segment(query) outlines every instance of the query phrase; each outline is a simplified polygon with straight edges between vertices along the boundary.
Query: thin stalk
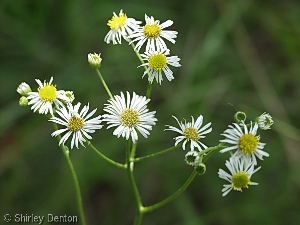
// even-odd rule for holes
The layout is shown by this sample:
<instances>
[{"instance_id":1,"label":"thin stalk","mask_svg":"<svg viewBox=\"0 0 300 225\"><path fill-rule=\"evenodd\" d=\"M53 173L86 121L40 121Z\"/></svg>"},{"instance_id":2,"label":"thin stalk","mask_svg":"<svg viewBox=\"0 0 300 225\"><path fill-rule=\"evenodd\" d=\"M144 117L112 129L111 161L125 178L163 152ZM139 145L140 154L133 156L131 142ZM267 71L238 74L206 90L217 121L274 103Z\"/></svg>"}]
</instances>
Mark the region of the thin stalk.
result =
<instances>
[{"instance_id":1,"label":"thin stalk","mask_svg":"<svg viewBox=\"0 0 300 225\"><path fill-rule=\"evenodd\" d=\"M110 98L113 99L113 97L105 81L100 72L98 68L96 68L96 71L105 89Z\"/></svg>"},{"instance_id":2,"label":"thin stalk","mask_svg":"<svg viewBox=\"0 0 300 225\"><path fill-rule=\"evenodd\" d=\"M127 171L130 183L132 187L136 203L138 211L136 216L135 219L134 225L140 225L142 220L143 215L142 211L144 207L143 207L140 195L136 184L135 179L133 174L134 164L132 156L134 156L136 148L136 143L133 144L132 149L130 147L131 143L131 139L127 141L126 151L126 155Z\"/></svg>"},{"instance_id":3,"label":"thin stalk","mask_svg":"<svg viewBox=\"0 0 300 225\"><path fill-rule=\"evenodd\" d=\"M135 162L137 162L147 159L163 154L167 153L175 149L176 149L182 145L180 144L181 145L174 146L169 148L156 153L151 154L141 157L139 157L132 160Z\"/></svg>"},{"instance_id":4,"label":"thin stalk","mask_svg":"<svg viewBox=\"0 0 300 225\"><path fill-rule=\"evenodd\" d=\"M140 60L141 64L144 64L144 62L141 56L138 51L135 50L135 46L133 42L130 44L139 60ZM146 93L146 97L149 98L150 98L151 93L153 85L153 81L151 84L149 81ZM147 71L147 67L145 65L143 66L145 71ZM149 72L147 72L148 77L149 76Z\"/></svg>"},{"instance_id":5,"label":"thin stalk","mask_svg":"<svg viewBox=\"0 0 300 225\"><path fill-rule=\"evenodd\" d=\"M87 140L87 145L98 155L106 161L111 164L122 169L126 169L127 168L127 164L122 164L115 161L106 156L102 153L95 147L93 146L91 142Z\"/></svg>"},{"instance_id":6,"label":"thin stalk","mask_svg":"<svg viewBox=\"0 0 300 225\"><path fill-rule=\"evenodd\" d=\"M80 220L82 225L86 225L85 217L83 209L82 201L81 192L77 176L69 155L69 151L67 147L61 144L60 147L67 162L68 167L71 173L76 193L77 206L78 208ZM56 123L53 123L54 129L58 131L58 127ZM57 138L59 142L61 139L61 135L58 135Z\"/></svg>"},{"instance_id":7,"label":"thin stalk","mask_svg":"<svg viewBox=\"0 0 300 225\"><path fill-rule=\"evenodd\" d=\"M186 189L191 183L197 174L198 173L194 170L187 180L186 181L182 186L181 188L180 188L170 196L163 200L158 203L155 204L150 206L143 207L142 211L143 213L150 212L161 207L165 205L176 198L177 197L186 190Z\"/></svg>"}]
</instances>

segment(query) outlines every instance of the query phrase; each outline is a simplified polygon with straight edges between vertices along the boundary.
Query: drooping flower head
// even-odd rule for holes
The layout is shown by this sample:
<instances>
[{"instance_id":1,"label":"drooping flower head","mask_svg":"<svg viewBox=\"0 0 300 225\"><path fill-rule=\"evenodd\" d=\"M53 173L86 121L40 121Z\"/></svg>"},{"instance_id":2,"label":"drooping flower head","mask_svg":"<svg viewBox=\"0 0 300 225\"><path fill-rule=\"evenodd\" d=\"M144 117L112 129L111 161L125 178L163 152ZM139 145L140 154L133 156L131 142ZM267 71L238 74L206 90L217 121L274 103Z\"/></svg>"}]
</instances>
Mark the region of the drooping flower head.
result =
<instances>
[{"instance_id":1,"label":"drooping flower head","mask_svg":"<svg viewBox=\"0 0 300 225\"><path fill-rule=\"evenodd\" d=\"M171 130L177 132L181 134L180 136L174 138L175 140L175 146L179 144L179 143L183 141L183 145L182 146L183 150L185 150L186 143L190 141L190 151L194 151L195 146L200 152L208 147L200 141L200 139L205 138L205 134L209 134L212 130L211 126L211 122L202 127L201 128L203 121L203 117L201 114L195 121L193 116L191 117L193 121L189 122L180 122L174 115L173 117L177 122L180 128L180 129L177 128L173 126L167 125L166 125L168 128L164 130Z\"/></svg>"},{"instance_id":2,"label":"drooping flower head","mask_svg":"<svg viewBox=\"0 0 300 225\"><path fill-rule=\"evenodd\" d=\"M38 78L34 80L38 83L39 87L37 92L29 92L28 95L27 99L29 100L28 105L32 105L31 109L36 113L37 109L40 114L48 114L48 111L52 116L53 114L53 103L56 107L63 106L64 106L63 102L69 102L70 100L65 94L65 90L57 90L56 85L52 84L53 78L52 76L49 82L44 81L44 83L42 83Z\"/></svg>"},{"instance_id":3,"label":"drooping flower head","mask_svg":"<svg viewBox=\"0 0 300 225\"><path fill-rule=\"evenodd\" d=\"M247 157L251 159L255 166L257 163L256 157L261 160L263 160L263 156L269 157L269 154L263 150L265 143L260 143L260 138L257 134L258 124L256 123L252 124L252 121L249 129L243 122L241 126L235 123L233 125L229 125L229 128L224 131L221 135L225 137L225 139L219 141L233 145L220 150L221 153L227 152L232 150L236 150L233 156L240 157Z\"/></svg>"},{"instance_id":4,"label":"drooping flower head","mask_svg":"<svg viewBox=\"0 0 300 225\"><path fill-rule=\"evenodd\" d=\"M157 51L152 51L146 52L143 54L141 54L142 59L147 62L139 66L146 66L147 68L144 73L142 77L149 73L148 80L151 84L155 78L156 80L160 85L163 79L163 73L165 74L166 78L170 81L174 78L172 70L170 69L168 65L171 65L175 67L179 67L181 66L179 62L180 58L177 56L166 56L169 55L169 50L167 49L161 52Z\"/></svg>"},{"instance_id":5,"label":"drooping flower head","mask_svg":"<svg viewBox=\"0 0 300 225\"><path fill-rule=\"evenodd\" d=\"M79 108L82 103L78 103L74 106L68 103L67 107L63 106L56 111L60 117L53 116L49 121L65 126L65 128L57 130L50 135L57 136L65 132L67 133L60 139L59 145L63 144L64 145L68 138L72 135L71 146L71 150L75 146L79 148L78 144L80 143L83 147L84 145L85 139L93 139L88 133L94 133L98 129L102 128L100 117L101 119L101 115L91 119L89 119L93 116L97 109L94 109L91 113L87 114L89 110L89 104L83 107L79 113Z\"/></svg>"},{"instance_id":6,"label":"drooping flower head","mask_svg":"<svg viewBox=\"0 0 300 225\"><path fill-rule=\"evenodd\" d=\"M138 42L137 43L135 48L138 52L146 41L146 48L145 52L153 51L157 50L158 51L163 51L167 49L167 47L163 39L163 38L168 40L169 41L174 44L176 42L175 39L177 36L178 31L173 31L163 30L167 27L171 26L174 22L170 20L165 21L161 25L159 20L155 20L152 16L148 17L145 13L145 20L146 24L144 26L139 28L131 35L129 37L133 39L130 43L134 42Z\"/></svg>"},{"instance_id":7,"label":"drooping flower head","mask_svg":"<svg viewBox=\"0 0 300 225\"><path fill-rule=\"evenodd\" d=\"M274 122L271 115L268 113L265 112L257 118L256 121L257 122L260 129L265 130L271 129L271 125L272 126Z\"/></svg>"},{"instance_id":8,"label":"drooping flower head","mask_svg":"<svg viewBox=\"0 0 300 225\"><path fill-rule=\"evenodd\" d=\"M155 111L149 112L149 109L147 108L147 104L150 100L143 96L140 96L133 92L132 99L128 91L126 97L124 95L122 91L120 95L115 95L113 99L109 99L104 109L108 114L103 114L103 121L107 122L108 126L107 129L113 127L117 127L112 134L118 137L122 136L128 140L131 135L133 143L138 139L138 135L137 130L141 134L146 138L150 134L148 130L152 130L152 126L154 125L157 120L154 116L156 112Z\"/></svg>"},{"instance_id":9,"label":"drooping flower head","mask_svg":"<svg viewBox=\"0 0 300 225\"><path fill-rule=\"evenodd\" d=\"M128 43L128 35L132 35L133 31L138 29L141 22L142 21L136 21L136 20L132 18L128 18L126 14L121 10L120 11L119 15L117 15L114 11L113 13L113 17L109 20L107 24L110 28L110 30L107 34L104 39L104 40L108 45L112 40L113 44L121 44L121 41L123 37Z\"/></svg>"},{"instance_id":10,"label":"drooping flower head","mask_svg":"<svg viewBox=\"0 0 300 225\"><path fill-rule=\"evenodd\" d=\"M255 185L259 184L251 181L251 176L261 168L261 167L254 169L254 162L253 164L250 158L242 157L232 157L228 160L227 160L225 164L228 169L230 173L228 173L222 169L219 169L218 174L220 178L225 180L229 182L231 184L227 184L223 185L222 194L223 192L222 196L224 196L228 194L232 189L238 191L242 191L243 188L248 188L249 185Z\"/></svg>"}]
</instances>

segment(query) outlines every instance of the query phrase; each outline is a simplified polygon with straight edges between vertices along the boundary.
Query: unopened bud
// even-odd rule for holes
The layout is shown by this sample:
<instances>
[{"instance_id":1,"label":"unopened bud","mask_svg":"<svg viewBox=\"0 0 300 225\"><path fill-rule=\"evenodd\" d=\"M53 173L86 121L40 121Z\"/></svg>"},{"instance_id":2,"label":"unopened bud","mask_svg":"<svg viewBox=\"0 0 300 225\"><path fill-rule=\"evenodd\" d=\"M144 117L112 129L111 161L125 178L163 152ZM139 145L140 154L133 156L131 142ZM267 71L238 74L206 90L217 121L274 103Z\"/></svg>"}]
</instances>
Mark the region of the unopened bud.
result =
<instances>
[{"instance_id":1,"label":"unopened bud","mask_svg":"<svg viewBox=\"0 0 300 225\"><path fill-rule=\"evenodd\" d=\"M239 124L240 123L245 121L246 119L246 114L244 112L240 111L239 111L234 114L234 118L235 122Z\"/></svg>"},{"instance_id":2,"label":"unopened bud","mask_svg":"<svg viewBox=\"0 0 300 225\"><path fill-rule=\"evenodd\" d=\"M23 82L18 86L17 91L18 93L23 96L28 96L28 93L32 91L30 87L27 83Z\"/></svg>"},{"instance_id":3,"label":"unopened bud","mask_svg":"<svg viewBox=\"0 0 300 225\"><path fill-rule=\"evenodd\" d=\"M20 97L19 101L19 105L23 107L27 106L28 105L28 101L26 97L25 96L21 96L23 97Z\"/></svg>"},{"instance_id":4,"label":"unopened bud","mask_svg":"<svg viewBox=\"0 0 300 225\"><path fill-rule=\"evenodd\" d=\"M101 66L102 58L100 57L101 53L99 54L93 53L95 54L89 53L88 56L88 62L91 67L97 69L95 68L99 68Z\"/></svg>"}]
</instances>

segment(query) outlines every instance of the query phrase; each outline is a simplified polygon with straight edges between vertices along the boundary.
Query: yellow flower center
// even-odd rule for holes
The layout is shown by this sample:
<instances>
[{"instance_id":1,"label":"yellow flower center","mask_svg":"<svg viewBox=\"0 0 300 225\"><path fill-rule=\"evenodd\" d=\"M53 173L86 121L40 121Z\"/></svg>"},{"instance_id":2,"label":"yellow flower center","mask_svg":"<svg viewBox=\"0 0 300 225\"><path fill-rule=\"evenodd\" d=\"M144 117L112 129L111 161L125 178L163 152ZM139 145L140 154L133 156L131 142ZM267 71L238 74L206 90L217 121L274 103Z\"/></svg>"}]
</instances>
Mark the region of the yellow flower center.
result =
<instances>
[{"instance_id":1,"label":"yellow flower center","mask_svg":"<svg viewBox=\"0 0 300 225\"><path fill-rule=\"evenodd\" d=\"M249 176L251 176L247 173L242 171L237 173L232 176L232 181L231 181L233 189L235 190L242 191L242 188L248 188L248 184L250 183L250 179Z\"/></svg>"},{"instance_id":2,"label":"yellow flower center","mask_svg":"<svg viewBox=\"0 0 300 225\"><path fill-rule=\"evenodd\" d=\"M183 135L189 140L197 141L199 138L199 134L198 134L196 129L192 127L188 127L183 131Z\"/></svg>"},{"instance_id":3,"label":"yellow flower center","mask_svg":"<svg viewBox=\"0 0 300 225\"><path fill-rule=\"evenodd\" d=\"M151 55L148 60L149 66L153 69L157 70L161 70L166 66L167 62L166 56L163 54L159 53L157 54Z\"/></svg>"},{"instance_id":4,"label":"yellow flower center","mask_svg":"<svg viewBox=\"0 0 300 225\"><path fill-rule=\"evenodd\" d=\"M120 119L122 124L126 126L131 127L135 125L136 125L139 120L138 112L134 110L130 109L125 109L120 115Z\"/></svg>"},{"instance_id":5,"label":"yellow flower center","mask_svg":"<svg viewBox=\"0 0 300 225\"><path fill-rule=\"evenodd\" d=\"M109 20L107 24L111 29L115 29L116 30L122 27L125 23L127 19L127 18L126 14L122 13L120 13L119 16L113 16L111 20Z\"/></svg>"},{"instance_id":6,"label":"yellow flower center","mask_svg":"<svg viewBox=\"0 0 300 225\"><path fill-rule=\"evenodd\" d=\"M160 34L161 30L159 26L155 23L151 25L146 24L143 28L144 34L147 38L157 38Z\"/></svg>"},{"instance_id":7,"label":"yellow flower center","mask_svg":"<svg viewBox=\"0 0 300 225\"><path fill-rule=\"evenodd\" d=\"M254 153L258 144L258 138L251 134L243 134L239 139L239 147L241 151L245 154L250 154Z\"/></svg>"},{"instance_id":8,"label":"yellow flower center","mask_svg":"<svg viewBox=\"0 0 300 225\"><path fill-rule=\"evenodd\" d=\"M82 129L84 124L84 120L80 117L74 115L74 116L71 117L68 122L67 128L72 131L74 132Z\"/></svg>"},{"instance_id":9,"label":"yellow flower center","mask_svg":"<svg viewBox=\"0 0 300 225\"><path fill-rule=\"evenodd\" d=\"M38 92L40 97L43 101L48 101L53 102L57 98L56 87L53 85L51 84L50 86L47 82L46 85L43 87L38 88Z\"/></svg>"}]
</instances>

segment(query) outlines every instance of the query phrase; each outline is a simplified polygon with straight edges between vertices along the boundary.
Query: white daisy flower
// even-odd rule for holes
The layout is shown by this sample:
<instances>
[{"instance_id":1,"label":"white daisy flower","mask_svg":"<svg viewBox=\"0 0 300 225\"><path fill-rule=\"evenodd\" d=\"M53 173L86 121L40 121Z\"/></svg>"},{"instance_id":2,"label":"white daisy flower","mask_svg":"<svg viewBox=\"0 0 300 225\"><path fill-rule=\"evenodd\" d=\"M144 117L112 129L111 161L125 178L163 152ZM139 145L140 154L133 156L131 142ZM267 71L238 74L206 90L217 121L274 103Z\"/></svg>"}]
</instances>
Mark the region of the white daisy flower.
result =
<instances>
[{"instance_id":1,"label":"white daisy flower","mask_svg":"<svg viewBox=\"0 0 300 225\"><path fill-rule=\"evenodd\" d=\"M271 125L272 126L274 122L271 115L268 113L265 112L257 118L256 121L257 122L260 129L264 130L271 129Z\"/></svg>"},{"instance_id":2,"label":"white daisy flower","mask_svg":"<svg viewBox=\"0 0 300 225\"><path fill-rule=\"evenodd\" d=\"M195 166L199 163L200 158L198 153L195 151L188 151L190 152L186 153L185 158L185 160L188 165Z\"/></svg>"},{"instance_id":3,"label":"white daisy flower","mask_svg":"<svg viewBox=\"0 0 300 225\"><path fill-rule=\"evenodd\" d=\"M107 25L112 29L108 32L104 39L104 40L108 45L112 40L113 44L121 44L121 42L122 36L128 43L128 35L132 34L134 30L137 30L141 21L136 21L136 20L132 18L128 18L126 14L121 10L120 11L119 15L117 15L114 11L112 19L108 21Z\"/></svg>"},{"instance_id":4,"label":"white daisy flower","mask_svg":"<svg viewBox=\"0 0 300 225\"><path fill-rule=\"evenodd\" d=\"M191 116L192 120L192 122L186 122L185 120L183 124L183 122L179 122L177 118L174 116L172 116L177 122L180 128L179 130L178 128L168 125L166 125L168 128L164 130L171 130L177 132L181 134L180 136L174 138L175 140L175 146L179 144L182 140L183 141L183 145L182 146L183 150L185 150L185 146L187 142L191 141L190 147L191 151L194 151L195 146L199 151L202 151L202 148L205 149L208 147L198 140L202 139L200 138L205 138L205 136L203 135L210 133L212 130L211 126L211 122L202 127L201 128L203 121L203 117L204 116L200 115L195 122L193 116Z\"/></svg>"},{"instance_id":5,"label":"white daisy flower","mask_svg":"<svg viewBox=\"0 0 300 225\"><path fill-rule=\"evenodd\" d=\"M108 125L107 129L111 127L118 127L114 130L113 135L125 137L128 141L130 135L134 143L138 138L137 130L146 138L150 134L148 130L152 130L152 126L154 125L157 120L154 116L156 112L155 111L149 112L147 104L150 100L143 96L139 96L134 91L131 99L129 92L127 92L127 97L126 99L122 91L120 95L115 95L113 99L109 99L104 109L108 114L103 114L103 121L106 121Z\"/></svg>"},{"instance_id":6,"label":"white daisy flower","mask_svg":"<svg viewBox=\"0 0 300 225\"><path fill-rule=\"evenodd\" d=\"M232 189L238 191L242 191L242 188L248 188L249 185L257 185L259 184L250 180L252 175L260 169L261 167L254 169L254 163L252 163L251 159L243 157L238 158L236 157L231 157L228 162L228 160L227 159L225 164L228 169L231 173L228 173L222 169L219 169L218 173L219 177L229 182L231 184L227 184L223 185L222 194L223 192L222 196L224 196L228 194Z\"/></svg>"},{"instance_id":7,"label":"white daisy flower","mask_svg":"<svg viewBox=\"0 0 300 225\"><path fill-rule=\"evenodd\" d=\"M263 156L269 157L268 153L262 150L264 148L265 144L260 142L260 137L256 135L258 127L257 123L252 124L252 122L251 121L250 128L249 130L246 125L242 122L241 126L233 122L233 126L229 124L229 129L226 129L223 134L220 134L225 137L225 139L219 141L222 142L227 143L233 145L225 148L219 151L222 153L227 152L232 150L236 150L236 152L232 155L238 157L239 157L243 156L251 158L252 161L256 166L257 162L256 157L260 159L261 160L263 160Z\"/></svg>"},{"instance_id":8,"label":"white daisy flower","mask_svg":"<svg viewBox=\"0 0 300 225\"><path fill-rule=\"evenodd\" d=\"M35 79L35 80L38 84L39 85L38 92L29 92L28 95L27 99L29 100L28 105L32 105L31 109L36 113L37 109L40 114L47 114L49 111L52 116L53 114L53 107L52 109L53 103L54 103L56 107L63 106L64 106L63 101L68 102L69 98L65 95L65 91L63 90L57 90L55 85L52 84L53 78L52 76L49 82L44 81L44 83L42 83L39 79Z\"/></svg>"},{"instance_id":9,"label":"white daisy flower","mask_svg":"<svg viewBox=\"0 0 300 225\"><path fill-rule=\"evenodd\" d=\"M56 111L61 118L53 116L49 121L65 126L67 128L60 129L56 131L51 134L53 136L57 136L65 132L67 133L60 139L59 145L64 144L72 134L71 146L71 150L75 145L77 149L79 142L83 147L86 139L93 139L88 133L94 133L96 129L101 129L103 125L98 125L102 122L100 119L101 115L91 119L89 119L93 116L97 109L94 109L91 113L87 114L89 110L89 104L83 107L79 113L79 108L82 103L78 103L74 106L68 103L67 107L63 106Z\"/></svg>"},{"instance_id":10,"label":"white daisy flower","mask_svg":"<svg viewBox=\"0 0 300 225\"><path fill-rule=\"evenodd\" d=\"M175 67L179 67L181 66L179 62L180 58L177 56L171 56L167 57L168 54L169 56L169 50L167 49L161 52L157 51L152 51L152 50L143 54L141 54L142 59L147 62L139 66L146 66L147 68L144 73L142 77L149 73L148 80L151 84L155 78L157 82L157 83L161 84L161 83L163 79L162 72L166 75L167 79L170 81L174 78L173 73L169 67L168 68L168 64L173 66Z\"/></svg>"},{"instance_id":11,"label":"white daisy flower","mask_svg":"<svg viewBox=\"0 0 300 225\"><path fill-rule=\"evenodd\" d=\"M174 44L178 33L177 31L169 31L163 30L167 27L171 26L174 22L170 20L165 21L161 25L159 20L154 20L153 16L149 17L145 14L145 19L146 25L142 27L140 27L132 34L128 37L133 39L130 43L130 44L133 42L137 42L135 49L139 51L144 43L147 42L146 47L146 52L149 52L150 50L155 51L155 49L158 51L163 51L168 48L167 47L163 39L161 38L164 38Z\"/></svg>"}]
</instances>

